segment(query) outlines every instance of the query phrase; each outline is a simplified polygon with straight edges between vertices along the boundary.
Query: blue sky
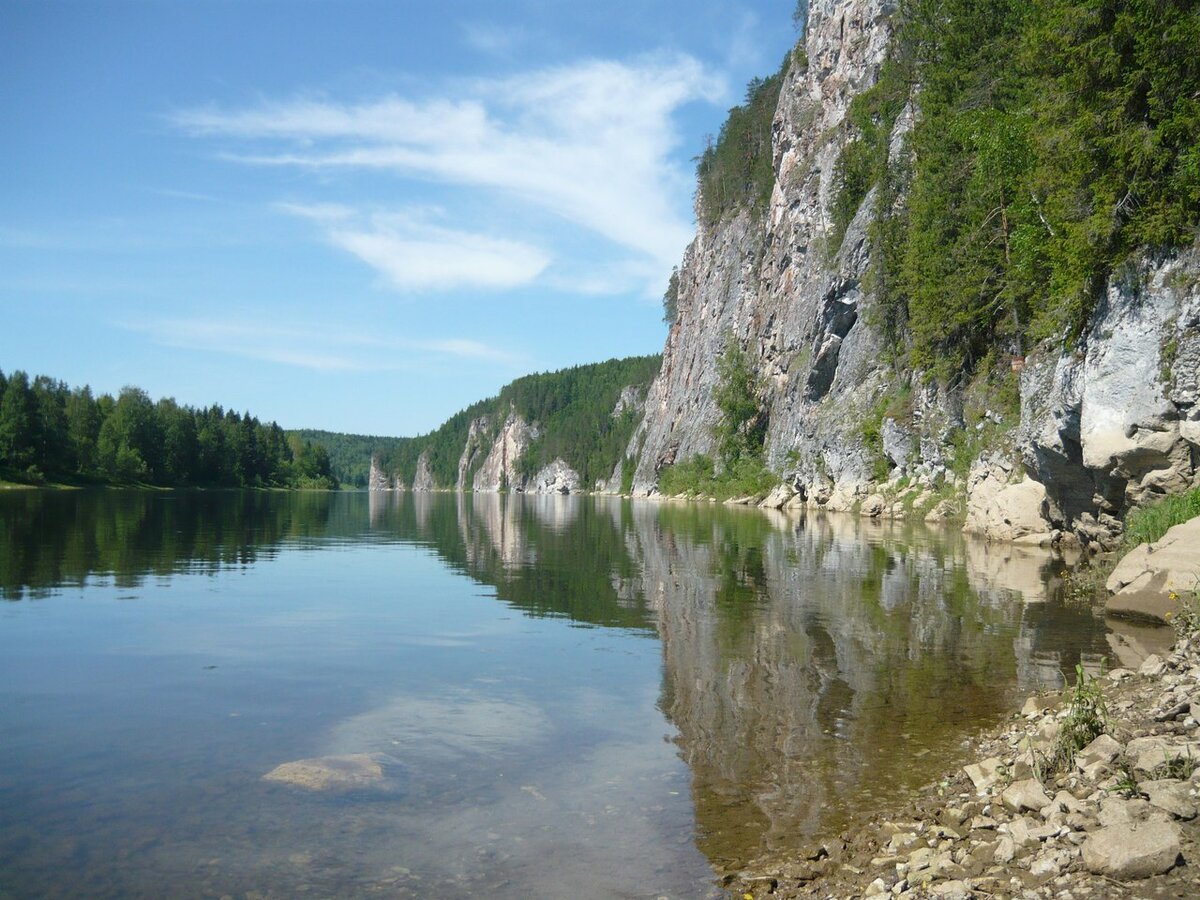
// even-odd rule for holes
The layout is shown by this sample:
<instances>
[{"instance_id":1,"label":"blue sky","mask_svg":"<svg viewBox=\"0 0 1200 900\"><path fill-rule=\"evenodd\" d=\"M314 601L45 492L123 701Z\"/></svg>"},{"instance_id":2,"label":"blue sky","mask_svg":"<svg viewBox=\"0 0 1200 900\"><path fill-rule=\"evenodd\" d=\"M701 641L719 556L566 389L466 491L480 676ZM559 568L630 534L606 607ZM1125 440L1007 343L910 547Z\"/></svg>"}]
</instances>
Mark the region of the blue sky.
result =
<instances>
[{"instance_id":1,"label":"blue sky","mask_svg":"<svg viewBox=\"0 0 1200 900\"><path fill-rule=\"evenodd\" d=\"M112 393L127 383L193 405L220 403L285 425L379 434L419 434L521 374L662 349L661 299L666 278L692 233L693 160L753 76L774 72L795 38L791 2L464 2L437 4L361 1L0 2L0 369L45 374Z\"/></svg>"}]
</instances>

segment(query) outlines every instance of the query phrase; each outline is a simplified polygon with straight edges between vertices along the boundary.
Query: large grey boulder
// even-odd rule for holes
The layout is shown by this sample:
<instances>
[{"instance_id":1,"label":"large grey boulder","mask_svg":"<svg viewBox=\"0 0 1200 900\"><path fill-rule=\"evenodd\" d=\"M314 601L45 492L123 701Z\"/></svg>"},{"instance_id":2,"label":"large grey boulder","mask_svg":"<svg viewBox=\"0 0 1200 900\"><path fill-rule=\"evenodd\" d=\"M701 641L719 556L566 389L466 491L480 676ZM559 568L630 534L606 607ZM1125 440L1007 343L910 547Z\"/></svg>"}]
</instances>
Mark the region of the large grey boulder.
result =
<instances>
[{"instance_id":1,"label":"large grey boulder","mask_svg":"<svg viewBox=\"0 0 1200 900\"><path fill-rule=\"evenodd\" d=\"M1170 615L1178 610L1178 603L1170 598L1172 591L1179 595L1200 589L1200 516L1171 528L1159 541L1140 545L1128 553L1118 564L1105 585L1110 593L1105 607L1109 614L1167 622Z\"/></svg>"},{"instance_id":2,"label":"large grey boulder","mask_svg":"<svg viewBox=\"0 0 1200 900\"><path fill-rule=\"evenodd\" d=\"M1085 865L1091 873L1123 880L1144 878L1163 873L1174 867L1180 856L1181 836L1179 828L1172 822L1152 820L1147 822L1109 825L1091 833L1082 846L1082 857Z\"/></svg>"},{"instance_id":3,"label":"large grey boulder","mask_svg":"<svg viewBox=\"0 0 1200 900\"><path fill-rule=\"evenodd\" d=\"M1044 515L1046 503L1046 491L1043 485L1026 477L1019 477L1011 462L998 455L981 457L972 467L967 482L967 515L964 530L993 540L1026 542L1040 544L1050 542L1051 528Z\"/></svg>"}]
</instances>

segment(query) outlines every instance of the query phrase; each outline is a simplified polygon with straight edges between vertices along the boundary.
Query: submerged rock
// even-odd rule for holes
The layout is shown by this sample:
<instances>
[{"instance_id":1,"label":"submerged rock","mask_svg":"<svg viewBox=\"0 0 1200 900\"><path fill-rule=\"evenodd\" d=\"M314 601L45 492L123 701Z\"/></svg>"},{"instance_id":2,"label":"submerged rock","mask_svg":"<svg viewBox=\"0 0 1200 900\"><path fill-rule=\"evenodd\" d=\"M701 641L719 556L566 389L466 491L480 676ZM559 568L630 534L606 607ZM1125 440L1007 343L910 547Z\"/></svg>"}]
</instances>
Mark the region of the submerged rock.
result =
<instances>
[{"instance_id":1,"label":"submerged rock","mask_svg":"<svg viewBox=\"0 0 1200 900\"><path fill-rule=\"evenodd\" d=\"M314 791L345 791L385 787L386 781L384 766L386 758L379 754L351 754L304 759L283 763L261 777L266 781L288 784Z\"/></svg>"}]
</instances>

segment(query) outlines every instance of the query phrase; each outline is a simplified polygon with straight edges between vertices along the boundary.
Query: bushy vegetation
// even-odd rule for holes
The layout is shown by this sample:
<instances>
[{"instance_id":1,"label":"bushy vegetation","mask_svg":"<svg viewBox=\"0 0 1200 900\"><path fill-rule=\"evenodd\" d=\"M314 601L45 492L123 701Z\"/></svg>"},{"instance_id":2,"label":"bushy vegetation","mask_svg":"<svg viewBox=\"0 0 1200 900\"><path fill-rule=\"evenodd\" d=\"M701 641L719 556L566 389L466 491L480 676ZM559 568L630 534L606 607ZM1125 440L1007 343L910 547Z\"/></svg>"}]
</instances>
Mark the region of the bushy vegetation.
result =
<instances>
[{"instance_id":1,"label":"bushy vegetation","mask_svg":"<svg viewBox=\"0 0 1200 900\"><path fill-rule=\"evenodd\" d=\"M116 398L106 394L95 397L88 386L74 388L47 376L30 377L18 370L7 378L0 372L0 475L10 480L37 484L49 480L129 484L266 487L273 486L336 487L327 453L321 446L287 437L280 426L215 405L204 410L180 405L168 397L155 402L140 388L124 387Z\"/></svg>"},{"instance_id":2,"label":"bushy vegetation","mask_svg":"<svg viewBox=\"0 0 1200 900\"><path fill-rule=\"evenodd\" d=\"M1172 527L1200 515L1200 487L1184 494L1168 496L1157 502L1132 510L1126 519L1122 547L1126 550L1131 549L1141 544L1159 540Z\"/></svg>"},{"instance_id":3,"label":"bushy vegetation","mask_svg":"<svg viewBox=\"0 0 1200 900\"><path fill-rule=\"evenodd\" d=\"M731 108L715 142L710 142L699 158L697 167L701 221L711 227L732 213L745 209L763 209L769 199L774 180L772 149L772 124L784 76L794 57L790 53L778 71L767 79L755 78L747 86L744 104Z\"/></svg>"},{"instance_id":4,"label":"bushy vegetation","mask_svg":"<svg viewBox=\"0 0 1200 900\"><path fill-rule=\"evenodd\" d=\"M880 188L871 232L872 284L879 301L879 318L899 346L907 347L911 364L947 376L973 367L996 346L1015 354L1044 337L1067 340L1081 331L1107 279L1138 250L1168 250L1194 240L1200 216L1200 35L1200 7L1191 2L1128 3L1105 0L907 0L900 5L894 46L876 87L854 99L848 119L850 138L837 164L832 234L835 244L871 186ZM902 158L889 158L888 138L897 115L919 84L919 114Z\"/></svg>"},{"instance_id":5,"label":"bushy vegetation","mask_svg":"<svg viewBox=\"0 0 1200 900\"><path fill-rule=\"evenodd\" d=\"M768 420L764 404L765 387L748 353L731 337L717 363L718 380L712 391L713 399L721 414L713 430L719 456L715 461L707 455L698 455L664 468L659 474L659 491L668 495L686 494L727 499L733 497L760 495L770 490L778 480L766 467L763 455Z\"/></svg>"},{"instance_id":6,"label":"bushy vegetation","mask_svg":"<svg viewBox=\"0 0 1200 900\"><path fill-rule=\"evenodd\" d=\"M1106 702L1098 680L1089 678L1081 664L1075 666L1075 683L1067 698L1066 716L1062 719L1059 733L1051 752L1049 761L1053 770L1062 770L1071 766L1077 753L1083 749L1108 728L1108 712Z\"/></svg>"},{"instance_id":7,"label":"bushy vegetation","mask_svg":"<svg viewBox=\"0 0 1200 900\"><path fill-rule=\"evenodd\" d=\"M427 452L432 475L438 488L455 488L459 464L472 421L487 417L482 450L475 459L476 468L482 463L491 444L512 410L529 423L537 423L540 433L518 462L522 474L531 475L559 457L580 475L583 486L590 487L597 479L611 477L634 432L638 416L631 408L614 418L612 414L623 389L632 386L642 392L657 373L662 359L657 355L622 359L525 376L504 387L497 396L483 400L454 415L435 431L415 438L400 439L384 461L385 469L411 485L420 455ZM468 488L474 476L468 471Z\"/></svg>"},{"instance_id":8,"label":"bushy vegetation","mask_svg":"<svg viewBox=\"0 0 1200 900\"><path fill-rule=\"evenodd\" d=\"M369 478L370 460L373 455L385 456L401 444L402 438L339 433L313 429L287 430L289 438L296 436L302 443L306 442L323 447L328 453L332 473L339 483L356 487L366 487Z\"/></svg>"}]
</instances>

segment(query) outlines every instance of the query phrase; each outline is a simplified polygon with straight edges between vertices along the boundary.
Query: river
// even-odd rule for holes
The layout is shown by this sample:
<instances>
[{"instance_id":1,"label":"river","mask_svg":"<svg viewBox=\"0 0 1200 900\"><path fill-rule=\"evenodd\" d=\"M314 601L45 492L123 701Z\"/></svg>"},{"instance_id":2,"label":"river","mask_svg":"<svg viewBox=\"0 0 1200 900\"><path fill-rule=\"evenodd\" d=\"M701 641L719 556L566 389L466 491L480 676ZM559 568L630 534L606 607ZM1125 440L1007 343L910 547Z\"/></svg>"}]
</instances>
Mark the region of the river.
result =
<instances>
[{"instance_id":1,"label":"river","mask_svg":"<svg viewBox=\"0 0 1200 900\"><path fill-rule=\"evenodd\" d=\"M1079 660L1095 670L1119 641L1093 606L1064 597L1062 561L1042 551L978 543L924 527L716 506L596 498L434 494L214 492L16 491L0 495L0 897L720 897L720 875L828 835L961 762L962 738L1008 714L1031 690L1058 685ZM366 760L367 778L318 790L263 777L292 761Z\"/></svg>"}]
</instances>

